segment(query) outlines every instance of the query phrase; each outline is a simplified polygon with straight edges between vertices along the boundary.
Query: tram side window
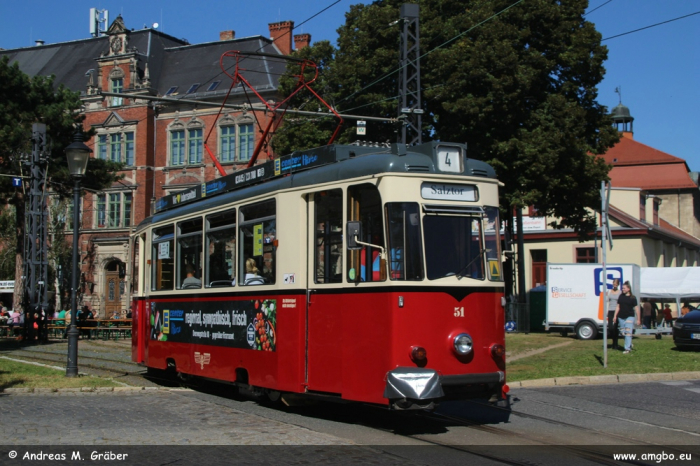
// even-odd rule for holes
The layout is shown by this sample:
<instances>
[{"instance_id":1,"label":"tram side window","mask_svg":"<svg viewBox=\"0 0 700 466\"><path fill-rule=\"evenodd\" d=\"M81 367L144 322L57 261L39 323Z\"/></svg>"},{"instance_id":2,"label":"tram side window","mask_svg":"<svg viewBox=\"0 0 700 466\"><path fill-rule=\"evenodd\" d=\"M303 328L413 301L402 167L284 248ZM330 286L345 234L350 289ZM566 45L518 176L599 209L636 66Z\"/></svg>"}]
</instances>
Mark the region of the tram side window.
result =
<instances>
[{"instance_id":1,"label":"tram side window","mask_svg":"<svg viewBox=\"0 0 700 466\"><path fill-rule=\"evenodd\" d=\"M276 200L270 200L240 208L239 247L239 284L246 285L274 284L276 275L276 246L277 242L276 223Z\"/></svg>"},{"instance_id":2,"label":"tram side window","mask_svg":"<svg viewBox=\"0 0 700 466\"><path fill-rule=\"evenodd\" d=\"M391 280L420 280L424 278L422 254L422 248L419 207L417 203L387 203L386 210L388 238L389 246L387 254L387 259L389 263Z\"/></svg>"},{"instance_id":3,"label":"tram side window","mask_svg":"<svg viewBox=\"0 0 700 466\"><path fill-rule=\"evenodd\" d=\"M314 262L316 274L315 283L338 283L342 281L342 243L343 239L342 216L342 189L319 192L314 195L315 217L315 251Z\"/></svg>"},{"instance_id":4,"label":"tram side window","mask_svg":"<svg viewBox=\"0 0 700 466\"><path fill-rule=\"evenodd\" d=\"M484 228L485 247L488 264L489 278L494 281L500 281L505 280L501 271L501 249L499 211L498 207L485 207Z\"/></svg>"},{"instance_id":5,"label":"tram side window","mask_svg":"<svg viewBox=\"0 0 700 466\"><path fill-rule=\"evenodd\" d=\"M178 289L199 289L202 285L202 255L203 251L202 244L202 217L178 223L177 251L179 279L178 284Z\"/></svg>"},{"instance_id":6,"label":"tram side window","mask_svg":"<svg viewBox=\"0 0 700 466\"><path fill-rule=\"evenodd\" d=\"M360 241L376 246L385 247L384 240L381 199L377 187L371 184L363 184L348 188L348 221L360 221L362 226L362 237ZM381 271L380 249L372 246L364 246L359 250L348 251L347 277L349 282L370 282L383 281L387 275Z\"/></svg>"},{"instance_id":7,"label":"tram side window","mask_svg":"<svg viewBox=\"0 0 700 466\"><path fill-rule=\"evenodd\" d=\"M235 265L236 239L236 210L234 209L222 213L211 215L207 217L207 223L206 246L208 253L206 260L206 265L205 282L207 287L223 287L235 285L234 269Z\"/></svg>"},{"instance_id":8,"label":"tram side window","mask_svg":"<svg viewBox=\"0 0 700 466\"><path fill-rule=\"evenodd\" d=\"M131 265L130 274L131 292L137 295L141 287L139 281L139 269L142 259L141 254L143 241L145 241L145 235L141 235L138 237L131 237Z\"/></svg>"},{"instance_id":9,"label":"tram side window","mask_svg":"<svg viewBox=\"0 0 700 466\"><path fill-rule=\"evenodd\" d=\"M170 226L160 228L153 230L152 271L152 283L151 287L153 291L166 290L174 290L174 228L171 224Z\"/></svg>"}]
</instances>

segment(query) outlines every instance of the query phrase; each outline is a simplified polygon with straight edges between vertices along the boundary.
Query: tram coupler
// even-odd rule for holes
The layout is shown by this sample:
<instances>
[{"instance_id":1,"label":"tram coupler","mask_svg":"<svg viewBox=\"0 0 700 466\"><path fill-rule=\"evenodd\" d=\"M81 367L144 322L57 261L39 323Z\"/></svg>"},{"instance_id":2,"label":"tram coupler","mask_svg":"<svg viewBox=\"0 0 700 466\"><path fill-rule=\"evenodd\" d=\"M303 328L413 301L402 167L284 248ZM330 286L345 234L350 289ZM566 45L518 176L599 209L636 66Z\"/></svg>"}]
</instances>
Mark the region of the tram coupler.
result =
<instances>
[{"instance_id":1,"label":"tram coupler","mask_svg":"<svg viewBox=\"0 0 700 466\"><path fill-rule=\"evenodd\" d=\"M435 370L422 368L404 367L399 367L387 373L385 390L383 396L389 400L391 408L399 410L414 409L435 409L438 400L445 396L441 384L440 376Z\"/></svg>"}]
</instances>

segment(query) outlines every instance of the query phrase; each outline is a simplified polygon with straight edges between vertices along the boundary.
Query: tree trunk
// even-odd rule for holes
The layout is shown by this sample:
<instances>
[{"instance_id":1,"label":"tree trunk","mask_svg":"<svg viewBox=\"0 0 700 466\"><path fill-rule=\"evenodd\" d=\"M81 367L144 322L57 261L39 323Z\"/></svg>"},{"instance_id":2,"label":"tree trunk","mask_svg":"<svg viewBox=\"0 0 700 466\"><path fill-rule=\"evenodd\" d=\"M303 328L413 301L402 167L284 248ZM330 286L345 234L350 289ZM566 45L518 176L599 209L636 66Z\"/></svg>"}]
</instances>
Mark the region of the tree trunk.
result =
<instances>
[{"instance_id":1,"label":"tree trunk","mask_svg":"<svg viewBox=\"0 0 700 466\"><path fill-rule=\"evenodd\" d=\"M23 309L22 308L25 289L23 275L24 277L24 261L25 235L25 197L22 191L18 190L15 197L16 227L16 248L15 275L13 304L13 308L17 310Z\"/></svg>"}]
</instances>

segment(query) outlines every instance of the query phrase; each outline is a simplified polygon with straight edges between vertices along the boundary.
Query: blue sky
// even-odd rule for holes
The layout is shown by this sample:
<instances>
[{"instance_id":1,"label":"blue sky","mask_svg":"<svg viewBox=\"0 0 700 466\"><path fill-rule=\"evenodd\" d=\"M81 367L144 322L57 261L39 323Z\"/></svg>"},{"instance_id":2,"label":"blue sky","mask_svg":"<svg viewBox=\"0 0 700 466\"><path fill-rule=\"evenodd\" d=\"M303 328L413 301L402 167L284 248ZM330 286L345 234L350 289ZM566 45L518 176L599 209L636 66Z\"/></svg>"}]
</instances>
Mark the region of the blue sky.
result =
<instances>
[{"instance_id":1,"label":"blue sky","mask_svg":"<svg viewBox=\"0 0 700 466\"><path fill-rule=\"evenodd\" d=\"M599 102L611 109L619 103L619 97L614 89L621 87L622 101L630 110L634 119L635 140L686 160L691 170L700 172L700 14L618 37L614 36L694 13L700 12L700 0L590 0L588 20L595 23L609 49L606 77L599 87ZM310 33L313 41L325 39L335 42L337 29L344 21L344 14L355 0L263 0L256 2L236 0L204 0L197 2L178 0L117 0L113 1L97 0L24 0L20 2L0 0L0 47L8 49L31 46L38 38L50 43L89 38L89 8L108 9L110 22L121 13L127 26L136 29L159 23L159 30L176 37L185 38L191 43L216 41L220 31L233 29L238 37L269 34L267 23L288 20L294 21L297 27L295 33Z\"/></svg>"}]
</instances>

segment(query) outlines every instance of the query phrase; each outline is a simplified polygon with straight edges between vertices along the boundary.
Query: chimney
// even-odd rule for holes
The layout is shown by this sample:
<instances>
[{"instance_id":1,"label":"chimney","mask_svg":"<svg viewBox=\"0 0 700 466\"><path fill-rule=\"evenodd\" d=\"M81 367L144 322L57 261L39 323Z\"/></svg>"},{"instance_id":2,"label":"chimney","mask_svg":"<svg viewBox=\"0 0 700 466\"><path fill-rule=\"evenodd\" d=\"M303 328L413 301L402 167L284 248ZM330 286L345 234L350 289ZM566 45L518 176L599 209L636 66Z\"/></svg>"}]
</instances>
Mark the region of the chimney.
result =
<instances>
[{"instance_id":1,"label":"chimney","mask_svg":"<svg viewBox=\"0 0 700 466\"><path fill-rule=\"evenodd\" d=\"M235 31L231 30L226 30L228 31L221 31L220 34L220 41L233 40L235 37Z\"/></svg>"},{"instance_id":2,"label":"chimney","mask_svg":"<svg viewBox=\"0 0 700 466\"><path fill-rule=\"evenodd\" d=\"M40 39L39 39L35 41L35 46L40 46L44 45L45 41Z\"/></svg>"},{"instance_id":3,"label":"chimney","mask_svg":"<svg viewBox=\"0 0 700 466\"><path fill-rule=\"evenodd\" d=\"M270 38L273 42L283 54L288 55L292 52L292 35L291 33L294 26L294 21L282 21L284 22L273 23L269 23Z\"/></svg>"},{"instance_id":4,"label":"chimney","mask_svg":"<svg viewBox=\"0 0 700 466\"><path fill-rule=\"evenodd\" d=\"M294 35L295 50L299 51L300 50L304 48L309 46L311 41L311 35L307 33L303 33L305 34Z\"/></svg>"}]
</instances>

